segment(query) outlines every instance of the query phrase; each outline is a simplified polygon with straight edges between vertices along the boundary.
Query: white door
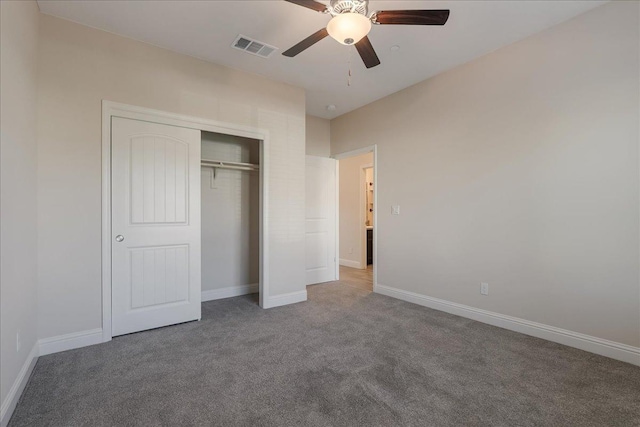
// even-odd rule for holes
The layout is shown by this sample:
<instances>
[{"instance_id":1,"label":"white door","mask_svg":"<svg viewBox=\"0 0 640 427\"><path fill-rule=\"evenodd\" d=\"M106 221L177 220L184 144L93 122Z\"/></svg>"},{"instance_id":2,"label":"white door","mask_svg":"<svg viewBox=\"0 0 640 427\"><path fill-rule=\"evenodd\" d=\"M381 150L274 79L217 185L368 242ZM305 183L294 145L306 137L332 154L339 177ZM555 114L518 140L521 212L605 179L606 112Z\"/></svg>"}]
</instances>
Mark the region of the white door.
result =
<instances>
[{"instance_id":1,"label":"white door","mask_svg":"<svg viewBox=\"0 0 640 427\"><path fill-rule=\"evenodd\" d=\"M197 130L114 117L112 123L112 336L201 319L201 274L200 167L201 133Z\"/></svg>"},{"instance_id":2,"label":"white door","mask_svg":"<svg viewBox=\"0 0 640 427\"><path fill-rule=\"evenodd\" d=\"M336 160L334 159L312 156L306 156L306 276L307 284L313 284L337 280L336 257Z\"/></svg>"}]
</instances>

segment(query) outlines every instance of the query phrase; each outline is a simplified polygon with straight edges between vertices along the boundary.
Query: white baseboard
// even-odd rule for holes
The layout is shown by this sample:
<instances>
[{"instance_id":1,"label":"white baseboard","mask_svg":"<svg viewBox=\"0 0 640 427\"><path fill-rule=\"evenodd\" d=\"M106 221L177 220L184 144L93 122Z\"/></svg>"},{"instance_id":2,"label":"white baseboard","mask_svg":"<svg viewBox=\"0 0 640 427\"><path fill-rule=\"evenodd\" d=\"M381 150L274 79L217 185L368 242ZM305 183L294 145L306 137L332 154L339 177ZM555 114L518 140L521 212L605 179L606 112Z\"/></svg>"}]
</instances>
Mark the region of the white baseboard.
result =
<instances>
[{"instance_id":1,"label":"white baseboard","mask_svg":"<svg viewBox=\"0 0 640 427\"><path fill-rule=\"evenodd\" d=\"M267 309L305 301L307 300L307 293L306 289L301 291L284 294L270 297L265 297L263 303L263 308Z\"/></svg>"},{"instance_id":2,"label":"white baseboard","mask_svg":"<svg viewBox=\"0 0 640 427\"><path fill-rule=\"evenodd\" d=\"M572 347L636 365L640 366L640 348L587 335L543 324L484 310L399 289L377 284L374 288L374 292L456 315L499 327Z\"/></svg>"},{"instance_id":3,"label":"white baseboard","mask_svg":"<svg viewBox=\"0 0 640 427\"><path fill-rule=\"evenodd\" d=\"M362 267L360 262L344 259L340 259L339 262L340 265L343 266L359 269L363 268Z\"/></svg>"},{"instance_id":4,"label":"white baseboard","mask_svg":"<svg viewBox=\"0 0 640 427\"><path fill-rule=\"evenodd\" d=\"M201 300L202 302L221 299L257 293L259 292L259 284L251 284L249 285L242 285L223 288L214 290L210 290L202 291L201 296Z\"/></svg>"},{"instance_id":5,"label":"white baseboard","mask_svg":"<svg viewBox=\"0 0 640 427\"><path fill-rule=\"evenodd\" d=\"M19 372L17 377L10 389L9 392L2 403L0 410L0 426L5 427L7 426L20 397L24 390L37 361L39 348L37 341L33 347Z\"/></svg>"},{"instance_id":6,"label":"white baseboard","mask_svg":"<svg viewBox=\"0 0 640 427\"><path fill-rule=\"evenodd\" d=\"M39 355L42 356L50 354L97 344L103 343L103 332L101 327L96 329L90 330L42 339L39 340Z\"/></svg>"}]
</instances>

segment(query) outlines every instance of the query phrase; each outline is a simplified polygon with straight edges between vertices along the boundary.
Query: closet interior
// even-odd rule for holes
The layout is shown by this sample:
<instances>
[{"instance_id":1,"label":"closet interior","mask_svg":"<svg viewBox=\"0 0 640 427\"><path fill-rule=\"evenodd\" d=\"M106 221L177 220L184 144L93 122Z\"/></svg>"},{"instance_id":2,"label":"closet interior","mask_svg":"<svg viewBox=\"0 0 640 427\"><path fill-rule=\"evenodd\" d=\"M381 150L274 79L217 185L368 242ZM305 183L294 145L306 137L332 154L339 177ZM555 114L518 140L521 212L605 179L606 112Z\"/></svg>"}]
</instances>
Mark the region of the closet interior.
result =
<instances>
[{"instance_id":1,"label":"closet interior","mask_svg":"<svg viewBox=\"0 0 640 427\"><path fill-rule=\"evenodd\" d=\"M202 132L201 163L201 172L202 276L202 287L203 301L259 292L259 230L260 144L257 140L210 132Z\"/></svg>"}]
</instances>

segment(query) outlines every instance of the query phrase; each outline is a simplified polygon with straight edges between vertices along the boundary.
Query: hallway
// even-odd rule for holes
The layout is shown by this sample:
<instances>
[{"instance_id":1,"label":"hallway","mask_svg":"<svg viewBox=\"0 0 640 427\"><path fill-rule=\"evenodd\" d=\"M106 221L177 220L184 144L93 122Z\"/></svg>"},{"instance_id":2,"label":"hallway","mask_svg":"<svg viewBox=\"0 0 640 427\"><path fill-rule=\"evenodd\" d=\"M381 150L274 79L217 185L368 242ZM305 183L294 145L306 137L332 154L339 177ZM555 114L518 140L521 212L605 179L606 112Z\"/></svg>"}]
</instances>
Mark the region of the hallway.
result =
<instances>
[{"instance_id":1,"label":"hallway","mask_svg":"<svg viewBox=\"0 0 640 427\"><path fill-rule=\"evenodd\" d=\"M366 269L358 269L344 266L340 266L340 282L364 290L371 292L373 291L373 265L369 265Z\"/></svg>"}]
</instances>

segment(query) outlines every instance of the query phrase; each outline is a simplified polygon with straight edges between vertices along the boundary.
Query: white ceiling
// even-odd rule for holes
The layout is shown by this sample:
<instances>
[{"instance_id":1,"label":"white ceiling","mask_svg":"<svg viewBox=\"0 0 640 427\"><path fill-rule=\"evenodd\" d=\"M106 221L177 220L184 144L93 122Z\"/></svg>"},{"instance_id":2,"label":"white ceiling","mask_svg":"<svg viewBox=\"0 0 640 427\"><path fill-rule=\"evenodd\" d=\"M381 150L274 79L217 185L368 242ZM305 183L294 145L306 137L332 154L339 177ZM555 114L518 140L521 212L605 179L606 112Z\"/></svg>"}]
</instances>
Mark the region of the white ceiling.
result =
<instances>
[{"instance_id":1,"label":"white ceiling","mask_svg":"<svg viewBox=\"0 0 640 427\"><path fill-rule=\"evenodd\" d=\"M370 1L369 10L424 9L451 9L449 22L443 27L421 26L374 26L369 36L382 62L380 66L366 70L354 47L344 46L328 37L294 58L283 57L280 53L326 25L330 17L281 0L189 1L74 1L40 0L38 4L42 12L145 42L216 63L258 74L304 88L307 95L307 113L318 117L333 118L473 59L578 15L606 1L545 1L541 0L483 1L374 1ZM267 60L230 48L238 33L280 48ZM350 59L352 72L351 86L346 86ZM325 109L328 104L337 105L335 112ZM396 44L401 50L394 52L389 49Z\"/></svg>"}]
</instances>

